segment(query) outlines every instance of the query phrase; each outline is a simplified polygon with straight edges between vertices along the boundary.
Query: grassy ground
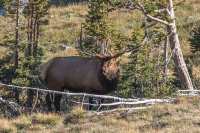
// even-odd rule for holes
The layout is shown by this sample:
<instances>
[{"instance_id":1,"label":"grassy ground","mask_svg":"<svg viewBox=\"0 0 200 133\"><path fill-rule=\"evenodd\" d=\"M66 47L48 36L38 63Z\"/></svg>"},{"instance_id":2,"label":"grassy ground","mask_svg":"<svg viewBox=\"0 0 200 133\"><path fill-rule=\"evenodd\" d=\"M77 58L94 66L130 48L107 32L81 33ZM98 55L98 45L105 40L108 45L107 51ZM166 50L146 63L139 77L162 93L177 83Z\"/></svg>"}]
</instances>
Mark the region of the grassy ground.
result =
<instances>
[{"instance_id":1,"label":"grassy ground","mask_svg":"<svg viewBox=\"0 0 200 133\"><path fill-rule=\"evenodd\" d=\"M49 11L49 16L48 14L49 21L48 25L42 27L42 33L40 37L40 44L47 49L45 58L50 56L51 57L53 53L59 52L58 47L62 44L68 44L74 46L77 42L78 37L79 39L80 29L81 23L83 23L85 19L87 12L87 5L82 4L78 5L74 5L58 7L52 6ZM188 40L192 27L200 21L200 9L198 8L200 5L200 1L196 0L192 0L184 2L185 3L176 8L176 14L177 18L178 30L180 37L181 42L184 53L186 55L190 54L189 42ZM130 36L134 28L140 26L142 17L139 12L115 11L110 13L108 22L112 25L113 29L120 31L123 35ZM4 44L4 42L8 35L14 34L14 21L6 17L0 17L0 44ZM5 51L0 52L0 58ZM23 38L27 35L21 33ZM62 56L66 55L66 53L59 54ZM22 16L20 20L23 20ZM22 24L22 26L24 25L26 24Z\"/></svg>"},{"instance_id":2,"label":"grassy ground","mask_svg":"<svg viewBox=\"0 0 200 133\"><path fill-rule=\"evenodd\" d=\"M4 118L0 119L0 132L8 133L17 132L36 132L41 133L45 132L48 133L62 133L66 132L75 133L131 133L153 133L157 132L162 133L184 133L189 132L194 133L200 132L200 119L199 115L200 111L200 98L194 97L196 98L178 98L176 103L174 104L155 105L155 106L149 109L141 110L127 113L122 111L117 111L115 112L98 115L92 112L83 111L79 108L73 109L70 113L66 114L41 114L41 113L29 115L23 115L15 119L9 120Z\"/></svg>"}]
</instances>

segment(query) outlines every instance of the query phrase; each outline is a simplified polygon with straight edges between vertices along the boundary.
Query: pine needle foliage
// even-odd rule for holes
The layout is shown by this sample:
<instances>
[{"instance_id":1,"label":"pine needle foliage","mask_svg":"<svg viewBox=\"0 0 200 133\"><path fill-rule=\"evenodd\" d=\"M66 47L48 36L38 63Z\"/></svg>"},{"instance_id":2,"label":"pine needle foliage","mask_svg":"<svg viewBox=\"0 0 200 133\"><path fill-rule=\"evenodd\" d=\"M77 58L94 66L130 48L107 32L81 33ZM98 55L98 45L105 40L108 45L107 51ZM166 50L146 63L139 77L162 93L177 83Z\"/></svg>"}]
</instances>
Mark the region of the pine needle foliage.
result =
<instances>
[{"instance_id":1,"label":"pine needle foliage","mask_svg":"<svg viewBox=\"0 0 200 133\"><path fill-rule=\"evenodd\" d=\"M192 52L196 53L194 52L200 52L200 25L197 26L195 26L192 31L191 34L191 35L190 39L189 39L191 43L191 46Z\"/></svg>"}]
</instances>

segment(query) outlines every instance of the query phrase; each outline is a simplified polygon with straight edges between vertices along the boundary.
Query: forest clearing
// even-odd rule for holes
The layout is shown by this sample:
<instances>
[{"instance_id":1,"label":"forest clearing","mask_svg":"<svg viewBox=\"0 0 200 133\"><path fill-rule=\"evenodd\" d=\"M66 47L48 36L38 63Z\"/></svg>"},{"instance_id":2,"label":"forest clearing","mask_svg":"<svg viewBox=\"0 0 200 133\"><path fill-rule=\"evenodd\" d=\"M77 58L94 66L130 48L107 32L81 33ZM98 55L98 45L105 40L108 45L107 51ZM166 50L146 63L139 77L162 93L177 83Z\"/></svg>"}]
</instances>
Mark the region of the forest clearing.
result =
<instances>
[{"instance_id":1,"label":"forest clearing","mask_svg":"<svg viewBox=\"0 0 200 133\"><path fill-rule=\"evenodd\" d=\"M133 132L200 132L200 119L198 118L200 103L199 95L200 83L200 4L200 0L157 0L153 1L149 0L90 0L86 1L74 0L54 0L50 1L46 0L0 0L0 106L0 132L8 133L13 132L96 132L118 132L122 133Z\"/></svg>"}]
</instances>

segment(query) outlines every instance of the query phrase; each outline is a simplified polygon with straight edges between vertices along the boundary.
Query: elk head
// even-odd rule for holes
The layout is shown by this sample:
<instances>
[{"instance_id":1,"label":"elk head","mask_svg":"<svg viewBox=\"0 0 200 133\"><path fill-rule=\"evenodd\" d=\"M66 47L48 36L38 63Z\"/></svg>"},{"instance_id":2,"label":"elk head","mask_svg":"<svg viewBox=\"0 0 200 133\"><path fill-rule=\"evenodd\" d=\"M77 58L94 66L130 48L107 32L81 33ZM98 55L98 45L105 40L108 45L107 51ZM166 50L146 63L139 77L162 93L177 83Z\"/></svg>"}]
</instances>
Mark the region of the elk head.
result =
<instances>
[{"instance_id":1,"label":"elk head","mask_svg":"<svg viewBox=\"0 0 200 133\"><path fill-rule=\"evenodd\" d=\"M107 78L108 79L110 80L118 78L119 76L120 69L119 68L119 60L115 58L114 58L110 60L105 62L103 65L103 69L102 67L103 73Z\"/></svg>"},{"instance_id":2,"label":"elk head","mask_svg":"<svg viewBox=\"0 0 200 133\"><path fill-rule=\"evenodd\" d=\"M112 56L96 55L96 57L102 60L103 60L103 64L102 69L103 74L107 77L106 78L110 80L118 78L119 76L120 69L119 68L119 58L111 58Z\"/></svg>"},{"instance_id":3,"label":"elk head","mask_svg":"<svg viewBox=\"0 0 200 133\"><path fill-rule=\"evenodd\" d=\"M140 46L138 47L137 47L133 49L125 49L125 50L113 55L114 54L108 55L103 55L97 54L96 57L97 58L101 60L103 60L104 64L103 62L103 74L108 78L106 79L110 79L111 80L119 77L119 71L120 73L119 69L120 71L119 66L119 57L128 52L137 52L141 46Z\"/></svg>"}]
</instances>

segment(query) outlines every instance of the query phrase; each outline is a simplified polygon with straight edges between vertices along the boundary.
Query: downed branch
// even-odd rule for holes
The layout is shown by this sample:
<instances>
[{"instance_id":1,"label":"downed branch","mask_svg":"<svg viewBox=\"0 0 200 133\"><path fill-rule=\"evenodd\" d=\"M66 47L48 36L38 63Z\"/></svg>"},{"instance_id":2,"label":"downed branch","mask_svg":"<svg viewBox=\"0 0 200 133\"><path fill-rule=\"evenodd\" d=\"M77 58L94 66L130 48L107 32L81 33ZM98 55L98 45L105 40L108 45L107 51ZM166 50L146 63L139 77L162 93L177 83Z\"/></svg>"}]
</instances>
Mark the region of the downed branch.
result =
<instances>
[{"instance_id":1,"label":"downed branch","mask_svg":"<svg viewBox=\"0 0 200 133\"><path fill-rule=\"evenodd\" d=\"M56 91L44 89L39 88L25 87L18 86L14 85L9 85L1 83L0 82L0 86L5 86L9 88L10 89L15 89L30 90L42 92L45 92L55 94L59 94L69 96L84 96L97 98L101 98L110 99L122 101L127 102L133 101L137 101L139 99L127 98L128 99L124 98L116 97L115 96L101 95L90 94L84 93L76 93L66 92Z\"/></svg>"},{"instance_id":2,"label":"downed branch","mask_svg":"<svg viewBox=\"0 0 200 133\"><path fill-rule=\"evenodd\" d=\"M177 93L178 96L200 96L200 90L178 90Z\"/></svg>"},{"instance_id":3,"label":"downed branch","mask_svg":"<svg viewBox=\"0 0 200 133\"><path fill-rule=\"evenodd\" d=\"M124 109L134 109L140 107L145 107L143 108L150 107L150 106L155 104L166 103L172 103L176 100L173 98L169 98L171 99L138 99L137 101L127 102L122 102L124 101L120 102L107 103L99 104L92 104L83 102L79 102L73 101L71 101L78 104L87 105L91 105L99 108L95 111L97 112L102 112L102 111L99 111L102 109L100 108L107 107L115 107L113 106L117 107L117 109L114 110L121 110L122 108L118 108L120 106L123 106L123 108ZM126 104L127 107L125 107ZM104 112L105 112L104 110L103 113Z\"/></svg>"},{"instance_id":4,"label":"downed branch","mask_svg":"<svg viewBox=\"0 0 200 133\"><path fill-rule=\"evenodd\" d=\"M109 113L117 112L122 111L124 112L125 111L126 113L130 113L140 110L148 109L152 107L150 106L146 106L148 107L142 107L128 108L120 108L109 110L98 112L95 113L98 115L103 115Z\"/></svg>"}]
</instances>

